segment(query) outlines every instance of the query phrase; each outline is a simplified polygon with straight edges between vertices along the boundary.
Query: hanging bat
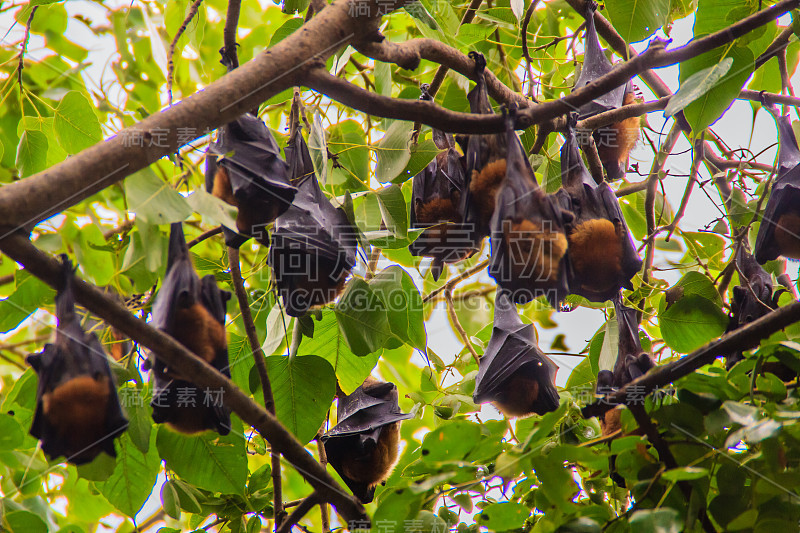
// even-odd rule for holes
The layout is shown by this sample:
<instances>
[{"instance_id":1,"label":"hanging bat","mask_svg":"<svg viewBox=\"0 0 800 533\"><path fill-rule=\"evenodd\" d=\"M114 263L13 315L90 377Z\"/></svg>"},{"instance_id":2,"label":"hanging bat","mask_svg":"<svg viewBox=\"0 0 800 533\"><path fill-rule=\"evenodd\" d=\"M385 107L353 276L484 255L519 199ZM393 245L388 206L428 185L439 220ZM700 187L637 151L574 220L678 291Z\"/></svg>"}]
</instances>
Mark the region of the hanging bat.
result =
<instances>
[{"instance_id":1,"label":"hanging bat","mask_svg":"<svg viewBox=\"0 0 800 533\"><path fill-rule=\"evenodd\" d=\"M300 128L297 124L293 129L285 151L293 183L298 189L294 202L287 211L276 219L268 259L278 291L288 315L297 317L306 313L310 307L331 303L344 288L347 277L355 264L357 245L357 235L342 208L335 208L325 196L319 186L308 149Z\"/></svg>"},{"instance_id":2,"label":"hanging bat","mask_svg":"<svg viewBox=\"0 0 800 533\"><path fill-rule=\"evenodd\" d=\"M43 451L52 459L64 456L68 462L78 465L90 462L102 452L116 458L113 440L128 428L128 421L123 414L117 394L116 386L106 354L95 334L85 332L76 313L72 286L74 270L66 255L62 255L61 287L56 296L56 317L58 321L54 343L46 345L41 353L29 355L26 360L38 375L37 403L30 434L40 440Z\"/></svg>"},{"instance_id":3,"label":"hanging bat","mask_svg":"<svg viewBox=\"0 0 800 533\"><path fill-rule=\"evenodd\" d=\"M229 204L238 208L236 222L238 233L223 227L226 245L238 248L250 237L254 237L264 245L269 245L269 238L265 227L286 211L294 198L296 190L289 181L288 165L281 159L278 145L263 122L253 114L247 113L218 130L217 140L209 145L206 161L205 185L207 191Z\"/></svg>"},{"instance_id":4,"label":"hanging bat","mask_svg":"<svg viewBox=\"0 0 800 533\"><path fill-rule=\"evenodd\" d=\"M788 116L780 116L775 108L767 104L762 97L762 105L776 120L779 136L778 175L767 202L758 232L754 248L755 260L762 264L781 255L793 259L800 259L800 152Z\"/></svg>"},{"instance_id":5,"label":"hanging bat","mask_svg":"<svg viewBox=\"0 0 800 533\"><path fill-rule=\"evenodd\" d=\"M442 150L429 165L413 178L412 187L412 200L410 210L410 228L426 228L409 247L411 255L433 257L431 271L434 280L438 280L444 268L444 263L455 263L471 256L477 251L471 238L471 233L463 222L463 196L465 192L465 172L461 157L455 148L453 136L433 128L433 139L437 147ZM427 85L423 85L421 100L433 100L427 91Z\"/></svg>"},{"instance_id":6,"label":"hanging bat","mask_svg":"<svg viewBox=\"0 0 800 533\"><path fill-rule=\"evenodd\" d=\"M210 364L226 377L230 377L225 324L226 303L231 294L218 288L214 276L210 274L200 279L194 270L186 243L181 223L173 223L171 227L166 275L152 308L152 325L170 335L197 356ZM153 385L152 418L157 423L165 423L175 430L189 435L211 429L224 436L230 432L230 409L225 406L220 397L212 397L211 391L200 388L180 375L176 369L169 368L155 353L151 353L145 368L152 370Z\"/></svg>"},{"instance_id":7,"label":"hanging bat","mask_svg":"<svg viewBox=\"0 0 800 533\"><path fill-rule=\"evenodd\" d=\"M622 121L600 128L593 133L599 155L609 181L620 179L625 176L628 166L628 157L639 136L639 119L635 116ZM601 48L594 21L594 15L597 5L594 1L587 1L586 6L586 29L584 62L574 88L579 89L611 71L613 67ZM636 98L635 87L630 83L618 87L582 106L578 110L581 119L634 103Z\"/></svg>"},{"instance_id":8,"label":"hanging bat","mask_svg":"<svg viewBox=\"0 0 800 533\"><path fill-rule=\"evenodd\" d=\"M506 116L506 130L508 152L506 176L497 194L497 206L491 220L491 259L489 273L496 281L502 291L507 291L514 303L526 303L537 297L545 295L552 306L556 307L569 292L568 280L571 275L567 252L568 244L565 234L565 224L571 221L571 214L562 210L551 196L546 195L538 184L526 154L514 130L513 111Z\"/></svg>"},{"instance_id":9,"label":"hanging bat","mask_svg":"<svg viewBox=\"0 0 800 533\"><path fill-rule=\"evenodd\" d=\"M573 213L574 218L566 227L569 255L572 268L572 277L569 282L571 292L582 296L593 302L602 302L613 298L621 287L633 290L631 279L641 269L642 261L638 255L615 194L606 182L597 184L585 166L579 150L574 128L577 121L577 113L569 116L565 142L561 149L562 188L556 194L562 208Z\"/></svg>"},{"instance_id":10,"label":"hanging bat","mask_svg":"<svg viewBox=\"0 0 800 533\"><path fill-rule=\"evenodd\" d=\"M387 479L398 459L400 421L413 417L400 411L396 386L390 382L381 382L369 377L364 383L350 395L340 395L337 410L337 425L321 437L329 462L357 498L364 504L372 502L376 486Z\"/></svg>"},{"instance_id":11,"label":"hanging bat","mask_svg":"<svg viewBox=\"0 0 800 533\"><path fill-rule=\"evenodd\" d=\"M515 306L506 294L497 290L492 336L484 354L480 361L473 398L476 403L492 402L506 417L523 417L535 414L542 415L556 409L559 404L559 397L554 384L557 366L540 351L536 343L533 325L523 323L519 317Z\"/></svg>"},{"instance_id":12,"label":"hanging bat","mask_svg":"<svg viewBox=\"0 0 800 533\"><path fill-rule=\"evenodd\" d=\"M642 349L639 333L639 324L636 310L623 304L621 296L618 294L613 300L616 312L619 333L618 354L613 371L603 370L598 373L597 384L597 392L605 394L620 388L641 376L654 367L655 363L650 355ZM601 418L600 423L603 436L609 435L620 429L620 421L621 407L607 411Z\"/></svg>"},{"instance_id":13,"label":"hanging bat","mask_svg":"<svg viewBox=\"0 0 800 533\"><path fill-rule=\"evenodd\" d=\"M769 313L777 307L777 302L773 295L773 287L771 275L765 271L745 248L744 242L739 248L734 260L740 276L740 285L733 287L733 297L731 301L731 317L726 333L733 331ZM726 369L729 369L744 358L741 350L725 354Z\"/></svg>"},{"instance_id":14,"label":"hanging bat","mask_svg":"<svg viewBox=\"0 0 800 533\"><path fill-rule=\"evenodd\" d=\"M464 222L469 225L473 233L473 241L477 246L490 231L490 223L495 207L497 193L506 175L506 160L507 142L505 134L491 134L487 135L471 135L466 138L466 182L468 194L464 196L463 204ZM475 86L468 94L471 112L479 114L495 114L489 102L485 79L486 60L482 54L472 51L469 56L475 63Z\"/></svg>"}]
</instances>

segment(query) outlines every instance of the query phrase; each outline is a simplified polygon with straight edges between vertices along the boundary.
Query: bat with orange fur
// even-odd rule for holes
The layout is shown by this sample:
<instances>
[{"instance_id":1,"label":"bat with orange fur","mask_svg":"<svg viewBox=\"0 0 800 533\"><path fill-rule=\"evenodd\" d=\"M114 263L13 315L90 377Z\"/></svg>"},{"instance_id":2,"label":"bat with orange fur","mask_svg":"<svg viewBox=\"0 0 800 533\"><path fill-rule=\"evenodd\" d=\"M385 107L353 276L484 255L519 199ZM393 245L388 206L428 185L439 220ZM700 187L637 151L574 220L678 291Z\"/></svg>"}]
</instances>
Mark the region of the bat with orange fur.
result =
<instances>
[{"instance_id":1,"label":"bat with orange fur","mask_svg":"<svg viewBox=\"0 0 800 533\"><path fill-rule=\"evenodd\" d=\"M788 116L780 116L777 110L766 102L762 96L763 107L772 114L777 123L779 138L778 174L769 196L757 235L754 250L755 260L762 264L781 256L793 259L800 259L800 151Z\"/></svg>"},{"instance_id":2,"label":"bat with orange fur","mask_svg":"<svg viewBox=\"0 0 800 533\"><path fill-rule=\"evenodd\" d=\"M526 303L539 296L545 296L552 306L556 307L569 292L570 265L567 252L568 244L564 227L572 218L570 213L561 209L554 198L545 194L538 184L526 154L514 129L513 111L506 116L506 132L508 152L505 178L497 194L497 206L491 220L491 259L489 271L501 290L508 292L513 303Z\"/></svg>"},{"instance_id":3,"label":"bat with orange fur","mask_svg":"<svg viewBox=\"0 0 800 533\"><path fill-rule=\"evenodd\" d=\"M412 198L410 210L410 228L426 228L408 248L411 255L433 257L431 270L434 280L438 280L446 263L455 263L471 256L477 251L472 241L470 232L463 222L463 197L466 193L465 171L462 158L456 150L453 137L441 131L433 129L433 140L440 151L429 165L414 177L412 183ZM421 100L432 100L427 91L427 86L423 84Z\"/></svg>"},{"instance_id":4,"label":"bat with orange fur","mask_svg":"<svg viewBox=\"0 0 800 533\"><path fill-rule=\"evenodd\" d=\"M310 154L299 125L296 121L285 151L293 183L298 189L293 203L287 211L276 219L268 259L278 291L288 316L303 316L311 307L331 303L344 289L346 280L355 264L357 247L357 234L342 208L335 208L322 192L316 176Z\"/></svg>"},{"instance_id":5,"label":"bat with orange fur","mask_svg":"<svg viewBox=\"0 0 800 533\"><path fill-rule=\"evenodd\" d=\"M373 499L376 486L387 479L398 459L400 422L413 416L400 411L396 386L390 382L380 382L369 376L366 381L350 395L340 395L337 410L337 425L321 437L328 460L357 498L363 503L370 503Z\"/></svg>"},{"instance_id":6,"label":"bat with orange fur","mask_svg":"<svg viewBox=\"0 0 800 533\"><path fill-rule=\"evenodd\" d=\"M53 460L64 455L67 461L79 465L90 462L103 451L115 458L114 439L127 429L128 422L122 412L115 383L106 354L95 333L85 333L76 314L72 285L74 272L70 261L63 254L61 287L56 296L56 317L58 322L54 344L46 344L42 353L29 355L26 360L38 374L37 403L30 434L40 440L43 451Z\"/></svg>"},{"instance_id":7,"label":"bat with orange fur","mask_svg":"<svg viewBox=\"0 0 800 533\"><path fill-rule=\"evenodd\" d=\"M206 161L205 185L207 191L238 209L236 224L238 233L223 227L226 244L238 248L250 237L254 237L264 245L270 245L266 226L287 210L297 191L289 181L289 166L281 159L278 145L263 122L253 114L246 113L218 130L217 140L209 145Z\"/></svg>"},{"instance_id":8,"label":"bat with orange fur","mask_svg":"<svg viewBox=\"0 0 800 533\"><path fill-rule=\"evenodd\" d=\"M639 117L632 117L616 123L599 128L593 133L599 155L609 181L620 179L625 176L628 166L629 155L639 137ZM586 31L584 61L578 78L575 84L575 89L582 88L598 78L609 73L613 67L601 48L594 21L594 15L597 5L594 1L587 1L586 6ZM578 111L581 119L634 103L636 99L635 88L631 82L608 92L581 106Z\"/></svg>"},{"instance_id":9,"label":"bat with orange fur","mask_svg":"<svg viewBox=\"0 0 800 533\"><path fill-rule=\"evenodd\" d=\"M497 194L506 175L506 160L507 142L505 134L489 134L485 135L470 135L466 141L466 194L463 201L464 222L472 229L473 241L477 246L484 237L489 235L491 220L495 207ZM489 101L485 78L486 60L482 54L472 51L468 55L475 63L475 86L468 94L471 112L479 114L495 114Z\"/></svg>"},{"instance_id":10,"label":"bat with orange fur","mask_svg":"<svg viewBox=\"0 0 800 533\"><path fill-rule=\"evenodd\" d=\"M562 187L556 194L563 209L573 212L574 219L565 226L572 269L572 277L569 282L571 292L582 296L593 302L603 302L617 295L621 286L632 290L631 278L641 269L642 261L638 255L615 194L606 182L596 183L584 164L579 150L574 128L577 121L577 114L571 114L561 153Z\"/></svg>"},{"instance_id":11,"label":"bat with orange fur","mask_svg":"<svg viewBox=\"0 0 800 533\"><path fill-rule=\"evenodd\" d=\"M230 377L225 324L226 303L231 297L231 293L219 289L214 276L210 274L200 279L194 269L184 235L181 223L173 223L171 227L169 243L167 273L152 308L152 325L170 335L192 352L225 376ZM175 369L168 367L156 354L152 352L144 368L151 369L153 381L152 418L157 423L165 423L175 430L189 435L211 429L225 436L230 430L230 410L219 397L211 397L206 390L199 387L185 378Z\"/></svg>"},{"instance_id":12,"label":"bat with orange fur","mask_svg":"<svg viewBox=\"0 0 800 533\"><path fill-rule=\"evenodd\" d=\"M473 398L476 403L492 402L506 417L523 417L535 414L542 415L556 409L559 404L559 396L554 384L557 366L541 352L536 343L533 325L523 323L519 317L515 306L504 292L498 291L496 296L493 328L491 338L484 354L480 361Z\"/></svg>"}]
</instances>

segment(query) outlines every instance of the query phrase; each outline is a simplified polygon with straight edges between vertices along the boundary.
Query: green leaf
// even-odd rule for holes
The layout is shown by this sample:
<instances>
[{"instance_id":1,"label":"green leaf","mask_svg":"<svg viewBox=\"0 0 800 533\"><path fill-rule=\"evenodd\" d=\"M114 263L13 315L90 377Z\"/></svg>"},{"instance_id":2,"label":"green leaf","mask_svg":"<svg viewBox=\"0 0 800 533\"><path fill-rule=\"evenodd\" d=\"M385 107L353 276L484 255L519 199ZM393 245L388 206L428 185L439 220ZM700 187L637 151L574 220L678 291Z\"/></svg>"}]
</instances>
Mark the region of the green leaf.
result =
<instances>
[{"instance_id":1,"label":"green leaf","mask_svg":"<svg viewBox=\"0 0 800 533\"><path fill-rule=\"evenodd\" d=\"M506 502L492 504L483 509L481 513L476 516L477 523L487 528L491 531L505 531L522 527L531 512L527 506L519 503Z\"/></svg>"},{"instance_id":2,"label":"green leaf","mask_svg":"<svg viewBox=\"0 0 800 533\"><path fill-rule=\"evenodd\" d=\"M236 223L237 209L218 198L207 192L202 187L198 187L185 199L187 203L193 211L202 215L205 222L211 225L222 225L234 231L238 231Z\"/></svg>"},{"instance_id":3,"label":"green leaf","mask_svg":"<svg viewBox=\"0 0 800 533\"><path fill-rule=\"evenodd\" d=\"M733 59L727 56L718 64L703 69L693 74L681 83L680 87L677 93L671 97L664 112L665 117L670 117L682 110L688 105L712 89L717 83L730 69L733 64Z\"/></svg>"},{"instance_id":4,"label":"green leaf","mask_svg":"<svg viewBox=\"0 0 800 533\"><path fill-rule=\"evenodd\" d=\"M421 451L422 460L427 463L451 461L463 461L469 452L478 443L481 431L478 425L470 422L462 421L454 421L432 431L427 434L423 441Z\"/></svg>"},{"instance_id":5,"label":"green leaf","mask_svg":"<svg viewBox=\"0 0 800 533\"><path fill-rule=\"evenodd\" d=\"M670 11L670 0L607 0L605 3L607 15L614 27L628 43L640 41L650 36L665 24Z\"/></svg>"},{"instance_id":6,"label":"green leaf","mask_svg":"<svg viewBox=\"0 0 800 533\"><path fill-rule=\"evenodd\" d=\"M517 20L520 21L524 13L525 9L525 0L510 0L510 6L512 11Z\"/></svg>"},{"instance_id":7,"label":"green leaf","mask_svg":"<svg viewBox=\"0 0 800 533\"><path fill-rule=\"evenodd\" d=\"M340 329L335 312L331 310L323 310L321 321L315 322L313 338L304 337L299 348L299 354L315 354L327 360L333 367L341 389L347 394L351 394L356 388L360 386L375 366L381 354L380 350L364 357L356 356L350 349Z\"/></svg>"},{"instance_id":8,"label":"green leaf","mask_svg":"<svg viewBox=\"0 0 800 533\"><path fill-rule=\"evenodd\" d=\"M183 221L194 211L185 198L163 181L149 167L136 173L125 180L124 186L130 210L136 212L137 217L148 224L157 225Z\"/></svg>"},{"instance_id":9,"label":"green leaf","mask_svg":"<svg viewBox=\"0 0 800 533\"><path fill-rule=\"evenodd\" d=\"M161 495L162 507L167 515L175 519L179 519L181 514L180 504L177 492L173 485L172 481L168 480L162 485L160 496Z\"/></svg>"},{"instance_id":10,"label":"green leaf","mask_svg":"<svg viewBox=\"0 0 800 533\"><path fill-rule=\"evenodd\" d=\"M22 445L24 437L24 433L22 428L15 418L5 413L0 413L0 450L12 450Z\"/></svg>"},{"instance_id":11,"label":"green leaf","mask_svg":"<svg viewBox=\"0 0 800 533\"><path fill-rule=\"evenodd\" d=\"M694 294L682 298L668 308L659 313L659 322L664 340L669 347L680 353L689 353L724 333L728 324L728 317L717 304L701 296Z\"/></svg>"},{"instance_id":12,"label":"green leaf","mask_svg":"<svg viewBox=\"0 0 800 533\"><path fill-rule=\"evenodd\" d=\"M94 111L94 106L84 95L76 91L70 91L62 99L54 113L54 130L59 143L69 154L75 154L101 141L103 136L99 121Z\"/></svg>"},{"instance_id":13,"label":"green leaf","mask_svg":"<svg viewBox=\"0 0 800 533\"><path fill-rule=\"evenodd\" d=\"M662 478L673 482L698 479L708 477L709 474L708 469L699 467L681 467L673 469L667 471L662 474Z\"/></svg>"},{"instance_id":14,"label":"green leaf","mask_svg":"<svg viewBox=\"0 0 800 533\"><path fill-rule=\"evenodd\" d=\"M283 12L288 14L292 14L305 11L309 4L310 0L284 0L283 5Z\"/></svg>"},{"instance_id":15,"label":"green leaf","mask_svg":"<svg viewBox=\"0 0 800 533\"><path fill-rule=\"evenodd\" d=\"M326 184L328 180L327 172L328 162L327 156L328 152L325 132L319 112L315 112L312 126L308 141L308 147L309 151L317 178L320 184Z\"/></svg>"},{"instance_id":16,"label":"green leaf","mask_svg":"<svg viewBox=\"0 0 800 533\"><path fill-rule=\"evenodd\" d=\"M394 265L383 270L370 281L369 285L372 289L382 300L386 310L391 331L403 341L424 352L427 342L423 312L423 303L419 292L416 288L410 275L401 267Z\"/></svg>"},{"instance_id":17,"label":"green leaf","mask_svg":"<svg viewBox=\"0 0 800 533\"><path fill-rule=\"evenodd\" d=\"M349 283L344 293L334 309L341 332L353 353L358 356L365 356L382 348L391 336L391 332L386 309L380 297L374 293L367 282L359 278L354 278Z\"/></svg>"},{"instance_id":18,"label":"green leaf","mask_svg":"<svg viewBox=\"0 0 800 533\"><path fill-rule=\"evenodd\" d=\"M288 20L280 27L276 30L271 39L269 45L270 48L293 33L303 25L303 18L292 18Z\"/></svg>"},{"instance_id":19,"label":"green leaf","mask_svg":"<svg viewBox=\"0 0 800 533\"><path fill-rule=\"evenodd\" d=\"M176 432L163 425L159 427L156 439L156 446L160 455L166 462L166 466L185 480L203 489L224 494L243 494L247 476L247 457L245 451L245 442L242 436L242 425L238 418L232 417L232 431L224 437L210 430L194 436L187 436Z\"/></svg>"},{"instance_id":20,"label":"green leaf","mask_svg":"<svg viewBox=\"0 0 800 533\"><path fill-rule=\"evenodd\" d=\"M17 148L15 164L19 171L22 177L27 177L37 173L47 168L48 138L42 131L26 130L21 136Z\"/></svg>"},{"instance_id":21,"label":"green leaf","mask_svg":"<svg viewBox=\"0 0 800 533\"><path fill-rule=\"evenodd\" d=\"M97 488L110 503L126 516L134 517L148 498L155 484L160 467L160 460L153 445L145 455L133 445L127 433L123 433L116 441L117 456L115 469L109 478L101 483L96 483Z\"/></svg>"},{"instance_id":22,"label":"green leaf","mask_svg":"<svg viewBox=\"0 0 800 533\"><path fill-rule=\"evenodd\" d=\"M754 69L755 59L753 52L747 46L735 46L731 48L721 47L681 63L679 80L681 84L685 83L691 76L705 69L720 63L724 59L728 57L733 58L733 65L727 74L717 82L715 86L685 108L684 113L694 132L698 133L717 121L737 97Z\"/></svg>"},{"instance_id":23,"label":"green leaf","mask_svg":"<svg viewBox=\"0 0 800 533\"><path fill-rule=\"evenodd\" d=\"M332 366L327 360L315 355L304 355L291 358L284 356L271 356L266 358L267 366L274 397L277 419L304 444L310 442L316 435L323 423L336 393L336 376Z\"/></svg>"},{"instance_id":24,"label":"green leaf","mask_svg":"<svg viewBox=\"0 0 800 533\"><path fill-rule=\"evenodd\" d=\"M370 151L363 128L359 123L352 119L340 122L331 126L328 130L328 148L332 154L337 155L336 159L341 168L333 167L330 176L330 181L333 185L354 191L365 189L363 183L369 181L370 167Z\"/></svg>"},{"instance_id":25,"label":"green leaf","mask_svg":"<svg viewBox=\"0 0 800 533\"><path fill-rule=\"evenodd\" d=\"M7 298L0 301L0 332L5 333L15 328L26 318L39 308L52 301L56 292L43 282L29 274L27 271L20 270L15 273L16 290Z\"/></svg>"},{"instance_id":26,"label":"green leaf","mask_svg":"<svg viewBox=\"0 0 800 533\"><path fill-rule=\"evenodd\" d=\"M374 177L380 182L385 183L393 180L404 170L409 161L411 156L409 147L413 126L412 122L402 121L395 121L389 127L384 136L374 148L377 156L377 163Z\"/></svg>"},{"instance_id":27,"label":"green leaf","mask_svg":"<svg viewBox=\"0 0 800 533\"><path fill-rule=\"evenodd\" d=\"M634 512L630 519L630 525L632 530L638 533L679 533L682 529L683 524L679 517L678 511L670 508L639 510Z\"/></svg>"},{"instance_id":28,"label":"green leaf","mask_svg":"<svg viewBox=\"0 0 800 533\"><path fill-rule=\"evenodd\" d=\"M408 219L408 208L401 189L398 185L392 185L382 188L375 193L378 199L381 213L386 227L398 237L403 238L407 236L409 222Z\"/></svg>"},{"instance_id":29,"label":"green leaf","mask_svg":"<svg viewBox=\"0 0 800 533\"><path fill-rule=\"evenodd\" d=\"M48 533L48 527L44 520L32 512L23 510L9 512L0 518L0 525L4 525L12 533Z\"/></svg>"}]
</instances>

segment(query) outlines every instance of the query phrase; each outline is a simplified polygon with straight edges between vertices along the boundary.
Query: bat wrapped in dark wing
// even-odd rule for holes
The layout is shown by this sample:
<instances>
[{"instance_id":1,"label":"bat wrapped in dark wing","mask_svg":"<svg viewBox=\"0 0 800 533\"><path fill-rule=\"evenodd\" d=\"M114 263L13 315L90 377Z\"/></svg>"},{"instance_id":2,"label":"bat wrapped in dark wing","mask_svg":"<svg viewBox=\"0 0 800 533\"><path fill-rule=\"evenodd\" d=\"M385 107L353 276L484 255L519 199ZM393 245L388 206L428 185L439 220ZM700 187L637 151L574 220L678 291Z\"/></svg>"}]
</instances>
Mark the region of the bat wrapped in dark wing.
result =
<instances>
[{"instance_id":1,"label":"bat wrapped in dark wing","mask_svg":"<svg viewBox=\"0 0 800 533\"><path fill-rule=\"evenodd\" d=\"M76 313L72 285L74 272L70 261L63 254L61 287L56 296L56 311L57 325L55 343L46 345L41 353L29 355L26 360L38 374L37 403L30 434L40 440L43 451L52 459L64 456L68 462L80 465L91 461L103 452L115 457L114 439L127 429L128 422L122 411L115 383L106 354L95 334L84 332Z\"/></svg>"},{"instance_id":2,"label":"bat wrapped in dark wing","mask_svg":"<svg viewBox=\"0 0 800 533\"><path fill-rule=\"evenodd\" d=\"M559 404L559 396L554 384L557 366L541 352L536 343L533 325L523 323L519 317L515 306L503 291L497 291L495 304L494 323L491 338L484 354L480 361L473 398L476 403L491 402L508 417L522 417L534 414L542 415L556 409Z\"/></svg>"},{"instance_id":3,"label":"bat wrapped in dark wing","mask_svg":"<svg viewBox=\"0 0 800 533\"><path fill-rule=\"evenodd\" d=\"M763 264L780 256L800 260L800 151L788 116L780 116L775 108L765 102L763 107L769 111L776 120L779 136L778 174L767 202L758 232L754 248L754 255L759 264Z\"/></svg>"},{"instance_id":4,"label":"bat wrapped in dark wing","mask_svg":"<svg viewBox=\"0 0 800 533\"><path fill-rule=\"evenodd\" d=\"M573 113L569 118L565 142L561 150L561 164L562 188L556 194L562 207L572 212L575 218L566 225L566 230L572 274L569 281L570 291L594 302L600 302L611 299L618 294L620 287L632 290L631 278L641 269L642 261L638 255L615 194L606 182L597 184L586 168L580 154L574 131L577 115Z\"/></svg>"},{"instance_id":5,"label":"bat wrapped in dark wing","mask_svg":"<svg viewBox=\"0 0 800 533\"><path fill-rule=\"evenodd\" d=\"M263 244L270 245L266 226L287 210L297 191L290 183L288 165L280 158L280 149L264 123L252 113L246 113L218 130L217 140L209 145L206 161L205 185L207 191L229 204L238 208L236 223L238 233L223 227L226 244L238 248L250 237L254 237Z\"/></svg>"},{"instance_id":6,"label":"bat wrapped in dark wing","mask_svg":"<svg viewBox=\"0 0 800 533\"><path fill-rule=\"evenodd\" d=\"M734 259L740 278L740 285L733 287L733 297L731 301L731 317L726 333L733 331L767 314L777 307L777 303L773 297L773 287L771 275L764 270L746 249L744 242L739 248ZM725 355L726 368L730 369L738 362L744 358L741 349Z\"/></svg>"},{"instance_id":7,"label":"bat wrapped in dark wing","mask_svg":"<svg viewBox=\"0 0 800 533\"><path fill-rule=\"evenodd\" d=\"M373 499L376 486L388 477L398 458L399 432L400 422L413 416L401 412L398 403L398 394L396 386L389 382L381 382L370 377L351 394L339 398L337 412L337 425L324 434L322 438L328 460L357 498L363 503L370 503Z\"/></svg>"},{"instance_id":8,"label":"bat wrapped in dark wing","mask_svg":"<svg viewBox=\"0 0 800 533\"><path fill-rule=\"evenodd\" d=\"M156 297L152 311L152 325L170 335L196 355L211 365L226 377L230 377L225 320L226 303L232 295L218 288L214 276L210 274L200 279L194 269L186 243L181 223L173 223L171 227L166 276ZM211 429L225 436L230 430L230 410L224 403L221 395L201 388L182 377L176 369L169 368L155 353L151 353L146 367L152 371L153 384L152 417L156 423L166 423L175 430L190 434Z\"/></svg>"},{"instance_id":9,"label":"bat wrapped in dark wing","mask_svg":"<svg viewBox=\"0 0 800 533\"><path fill-rule=\"evenodd\" d=\"M355 265L357 246L357 234L342 208L335 208L322 192L317 179L306 143L299 126L294 128L285 150L293 182L298 191L292 206L275 221L268 261L273 271L274 280L288 316L300 316L306 313L310 307L331 303L343 289L349 273Z\"/></svg>"},{"instance_id":10,"label":"bat wrapped in dark wing","mask_svg":"<svg viewBox=\"0 0 800 533\"><path fill-rule=\"evenodd\" d=\"M414 177L412 183L412 198L410 210L410 228L426 228L409 247L410 254L417 256L433 257L431 269L434 280L438 280L444 268L444 263L455 263L473 255L477 250L472 239L472 233L464 223L463 197L466 193L465 171L462 157L458 153L452 136L434 128L432 137L438 149L442 150L429 165ZM427 86L423 86L421 100L431 100Z\"/></svg>"},{"instance_id":11,"label":"bat wrapped in dark wing","mask_svg":"<svg viewBox=\"0 0 800 533\"><path fill-rule=\"evenodd\" d=\"M602 164L610 181L621 179L627 171L629 155L639 137L639 117L632 117L597 129L593 134ZM584 61L574 89L582 88L598 78L609 73L613 67L600 45L594 21L594 15L597 5L594 1L587 1L586 6L586 29ZM635 86L629 81L626 85L618 87L581 106L578 111L581 119L634 103L636 98Z\"/></svg>"},{"instance_id":12,"label":"bat wrapped in dark wing","mask_svg":"<svg viewBox=\"0 0 800 533\"><path fill-rule=\"evenodd\" d=\"M470 228L475 246L479 247L480 241L490 233L490 221L495 208L496 195L506 175L506 152L507 142L505 134L494 134L480 135L474 134L467 137L465 153L466 161L466 173L465 177L467 194L463 196L463 205L464 221ZM485 78L486 61L483 55L474 51L469 53L469 57L475 62L475 86L468 94L471 112L479 114L494 114L489 101Z\"/></svg>"},{"instance_id":13,"label":"bat wrapped in dark wing","mask_svg":"<svg viewBox=\"0 0 800 533\"><path fill-rule=\"evenodd\" d=\"M539 296L545 296L554 308L569 292L568 280L570 267L567 253L568 245L565 233L565 226L572 218L570 213L561 209L554 198L545 194L538 184L526 154L514 130L513 112L506 117L508 155L506 169L506 177L497 194L497 205L491 221L491 260L489 272L503 291L507 291L514 303L526 303Z\"/></svg>"},{"instance_id":14,"label":"bat wrapped in dark wing","mask_svg":"<svg viewBox=\"0 0 800 533\"><path fill-rule=\"evenodd\" d=\"M655 366L653 359L642 347L639 332L639 325L636 309L625 306L619 294L613 300L615 307L619 333L618 354L613 370L601 370L598 375L597 384L598 394L606 394L627 384L641 376ZM620 407L606 412L600 419L601 428L603 435L611 434L620 428Z\"/></svg>"}]
</instances>

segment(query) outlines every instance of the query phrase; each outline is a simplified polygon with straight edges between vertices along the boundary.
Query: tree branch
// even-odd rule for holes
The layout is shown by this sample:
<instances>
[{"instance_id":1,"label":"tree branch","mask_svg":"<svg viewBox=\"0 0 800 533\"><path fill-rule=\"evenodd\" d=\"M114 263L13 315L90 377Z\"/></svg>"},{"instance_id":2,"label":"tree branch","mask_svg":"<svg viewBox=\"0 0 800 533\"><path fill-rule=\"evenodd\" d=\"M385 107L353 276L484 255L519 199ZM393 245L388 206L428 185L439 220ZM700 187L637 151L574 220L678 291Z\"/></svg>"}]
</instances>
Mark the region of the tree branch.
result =
<instances>
[{"instance_id":1,"label":"tree branch","mask_svg":"<svg viewBox=\"0 0 800 533\"><path fill-rule=\"evenodd\" d=\"M228 0L225 26L223 32L223 39L224 45L221 52L226 58L231 70L237 68L239 65L236 39L239 19L240 15L240 6L241 0Z\"/></svg>"},{"instance_id":2,"label":"tree branch","mask_svg":"<svg viewBox=\"0 0 800 533\"><path fill-rule=\"evenodd\" d=\"M320 497L316 491L302 500L287 518L276 532L277 533L290 533L293 526L299 522L313 507L319 503Z\"/></svg>"},{"instance_id":3,"label":"tree branch","mask_svg":"<svg viewBox=\"0 0 800 533\"><path fill-rule=\"evenodd\" d=\"M168 105L172 106L173 98L172 91L174 68L174 52L178 41L185 31L189 23L197 13L199 7L203 0L194 0L190 7L188 12L182 23L171 42L168 48L167 52L168 70L166 80L167 85Z\"/></svg>"},{"instance_id":4,"label":"tree branch","mask_svg":"<svg viewBox=\"0 0 800 533\"><path fill-rule=\"evenodd\" d=\"M20 89L20 94L22 94L23 89L22 74L24 67L24 59L30 34L30 30L34 16L38 8L38 4L32 8L27 20L24 33L18 60L17 73L18 82Z\"/></svg>"},{"instance_id":5,"label":"tree branch","mask_svg":"<svg viewBox=\"0 0 800 533\"><path fill-rule=\"evenodd\" d=\"M796 301L779 308L731 333L726 334L678 360L658 367L598 401L584 407L581 414L586 418L601 415L615 406L626 403L629 394L638 401L657 388L674 382L703 366L713 363L716 358L722 354L738 350L746 350L756 347L761 340L800 320L800 302Z\"/></svg>"},{"instance_id":6,"label":"tree branch","mask_svg":"<svg viewBox=\"0 0 800 533\"><path fill-rule=\"evenodd\" d=\"M331 502L347 522L369 520L363 507L330 476L293 435L271 414L257 404L243 392L229 379L168 335L152 327L130 313L126 307L97 288L76 277L73 284L76 301L110 325L116 328L141 345L159 354L166 364L179 369L181 374L198 386L224 390L225 402L243 421L258 430L276 451L281 453L318 493L324 499ZM0 249L12 259L21 264L33 275L54 287L60 286L62 268L60 263L37 248L21 234L15 233L0 238Z\"/></svg>"}]
</instances>

